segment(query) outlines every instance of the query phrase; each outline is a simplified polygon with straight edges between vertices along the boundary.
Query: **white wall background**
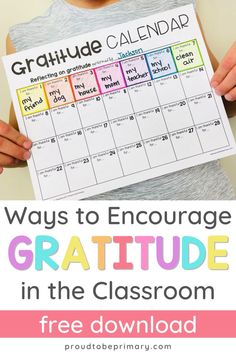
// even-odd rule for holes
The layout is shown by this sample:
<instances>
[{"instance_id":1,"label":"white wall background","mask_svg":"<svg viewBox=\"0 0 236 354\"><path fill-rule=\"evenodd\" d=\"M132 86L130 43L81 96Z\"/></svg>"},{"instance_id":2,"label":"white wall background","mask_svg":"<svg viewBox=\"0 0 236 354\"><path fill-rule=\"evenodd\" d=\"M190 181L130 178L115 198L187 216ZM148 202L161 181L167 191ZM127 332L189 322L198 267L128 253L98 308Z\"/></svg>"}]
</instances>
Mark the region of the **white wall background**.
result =
<instances>
[{"instance_id":1,"label":"white wall background","mask_svg":"<svg viewBox=\"0 0 236 354\"><path fill-rule=\"evenodd\" d=\"M236 28L235 24L236 4L236 0L199 0L198 11L200 15L208 43L210 47L220 61L226 51L236 39ZM10 26L22 22L29 20L43 12L50 4L52 0L0 0L1 9L0 14L0 56L5 55L5 40ZM27 199L34 199L33 192L27 167L23 168L11 169L6 170L0 178L0 199ZM3 70L2 63L0 63L0 115L1 119L8 120L8 115L10 103L10 97L5 75ZM231 157L221 161L236 190L236 157ZM231 123L236 136L236 118L232 118Z\"/></svg>"}]
</instances>

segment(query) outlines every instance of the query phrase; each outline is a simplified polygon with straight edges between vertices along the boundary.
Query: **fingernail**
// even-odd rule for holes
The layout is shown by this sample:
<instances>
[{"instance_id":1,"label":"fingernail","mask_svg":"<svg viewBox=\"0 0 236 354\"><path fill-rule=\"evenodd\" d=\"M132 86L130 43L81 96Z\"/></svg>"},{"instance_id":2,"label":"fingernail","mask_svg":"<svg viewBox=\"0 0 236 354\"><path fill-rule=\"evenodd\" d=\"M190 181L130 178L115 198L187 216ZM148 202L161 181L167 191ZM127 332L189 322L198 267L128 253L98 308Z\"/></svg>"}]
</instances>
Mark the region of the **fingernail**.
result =
<instances>
[{"instance_id":1,"label":"fingernail","mask_svg":"<svg viewBox=\"0 0 236 354\"><path fill-rule=\"evenodd\" d=\"M228 101L233 101L234 99L232 98L234 97L229 94L227 94L226 96L225 94L225 99Z\"/></svg>"},{"instance_id":2,"label":"fingernail","mask_svg":"<svg viewBox=\"0 0 236 354\"><path fill-rule=\"evenodd\" d=\"M28 150L27 152L25 152L23 157L25 161L26 160L29 160L30 156L31 158L31 154Z\"/></svg>"},{"instance_id":3,"label":"fingernail","mask_svg":"<svg viewBox=\"0 0 236 354\"><path fill-rule=\"evenodd\" d=\"M221 96L222 96L222 94L220 90L215 90L216 95Z\"/></svg>"},{"instance_id":4,"label":"fingernail","mask_svg":"<svg viewBox=\"0 0 236 354\"><path fill-rule=\"evenodd\" d=\"M216 88L218 86L218 82L217 81L213 81L212 83L211 81L211 86L212 88Z\"/></svg>"},{"instance_id":5,"label":"fingernail","mask_svg":"<svg viewBox=\"0 0 236 354\"><path fill-rule=\"evenodd\" d=\"M23 144L23 147L26 149L30 149L32 144L30 140L26 140Z\"/></svg>"}]
</instances>

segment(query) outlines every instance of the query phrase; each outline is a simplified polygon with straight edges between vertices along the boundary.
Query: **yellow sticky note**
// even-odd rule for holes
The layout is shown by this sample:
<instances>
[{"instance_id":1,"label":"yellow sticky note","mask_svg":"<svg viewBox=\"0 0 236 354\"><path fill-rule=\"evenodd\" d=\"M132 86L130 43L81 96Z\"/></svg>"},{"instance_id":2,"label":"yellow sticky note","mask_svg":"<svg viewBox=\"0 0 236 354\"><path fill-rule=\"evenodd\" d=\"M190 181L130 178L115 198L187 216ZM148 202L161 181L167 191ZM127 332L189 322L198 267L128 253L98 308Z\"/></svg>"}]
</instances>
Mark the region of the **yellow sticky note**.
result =
<instances>
[{"instance_id":1,"label":"yellow sticky note","mask_svg":"<svg viewBox=\"0 0 236 354\"><path fill-rule=\"evenodd\" d=\"M41 84L31 86L27 87L17 90L18 99L21 107L22 115L25 116L41 112L48 109L48 104L43 85Z\"/></svg>"}]
</instances>

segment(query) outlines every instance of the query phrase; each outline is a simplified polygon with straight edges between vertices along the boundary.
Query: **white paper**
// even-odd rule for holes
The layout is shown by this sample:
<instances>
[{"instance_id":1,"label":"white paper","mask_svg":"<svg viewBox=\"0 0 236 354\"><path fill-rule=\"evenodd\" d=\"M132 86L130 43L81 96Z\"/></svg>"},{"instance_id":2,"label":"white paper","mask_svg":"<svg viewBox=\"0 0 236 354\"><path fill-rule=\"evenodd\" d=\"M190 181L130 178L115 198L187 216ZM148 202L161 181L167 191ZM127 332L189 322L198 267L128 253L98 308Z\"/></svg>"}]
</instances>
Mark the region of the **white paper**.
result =
<instances>
[{"instance_id":1,"label":"white paper","mask_svg":"<svg viewBox=\"0 0 236 354\"><path fill-rule=\"evenodd\" d=\"M21 52L3 58L20 130L33 140L32 156L29 167L35 194L37 199L82 199L114 189L231 155L236 153L235 142L221 98L217 97L209 85L213 72L206 48L202 37L193 6L189 5L183 7L76 37Z\"/></svg>"}]
</instances>

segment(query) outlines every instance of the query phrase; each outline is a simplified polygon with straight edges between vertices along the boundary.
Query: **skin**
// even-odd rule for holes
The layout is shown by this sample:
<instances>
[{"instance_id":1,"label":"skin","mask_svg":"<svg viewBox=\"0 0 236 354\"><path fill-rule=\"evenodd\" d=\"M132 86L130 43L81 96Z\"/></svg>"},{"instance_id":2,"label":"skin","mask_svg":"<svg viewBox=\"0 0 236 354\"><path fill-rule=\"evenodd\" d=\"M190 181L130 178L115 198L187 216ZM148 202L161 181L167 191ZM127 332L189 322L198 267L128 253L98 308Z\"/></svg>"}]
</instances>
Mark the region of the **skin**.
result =
<instances>
[{"instance_id":1,"label":"skin","mask_svg":"<svg viewBox=\"0 0 236 354\"><path fill-rule=\"evenodd\" d=\"M105 6L107 6L114 3L118 2L120 0L67 0L67 2L75 6L83 8L94 9L99 8Z\"/></svg>"},{"instance_id":2,"label":"skin","mask_svg":"<svg viewBox=\"0 0 236 354\"><path fill-rule=\"evenodd\" d=\"M12 105L11 104L10 117L10 123L8 124L0 120L0 174L4 171L4 167L13 167L18 166L29 159L31 155L30 150L32 146L32 142L25 136L19 133L15 113ZM236 111L236 41L229 50L220 64L218 63L216 59L208 48L209 53L215 73L211 81L211 84L217 95L224 97L226 109L229 116L233 116ZM108 6L119 1L120 0L67 0L71 5L83 8L94 9L105 6ZM10 38L8 35L6 47L7 49L7 54L14 54L16 51Z\"/></svg>"}]
</instances>

